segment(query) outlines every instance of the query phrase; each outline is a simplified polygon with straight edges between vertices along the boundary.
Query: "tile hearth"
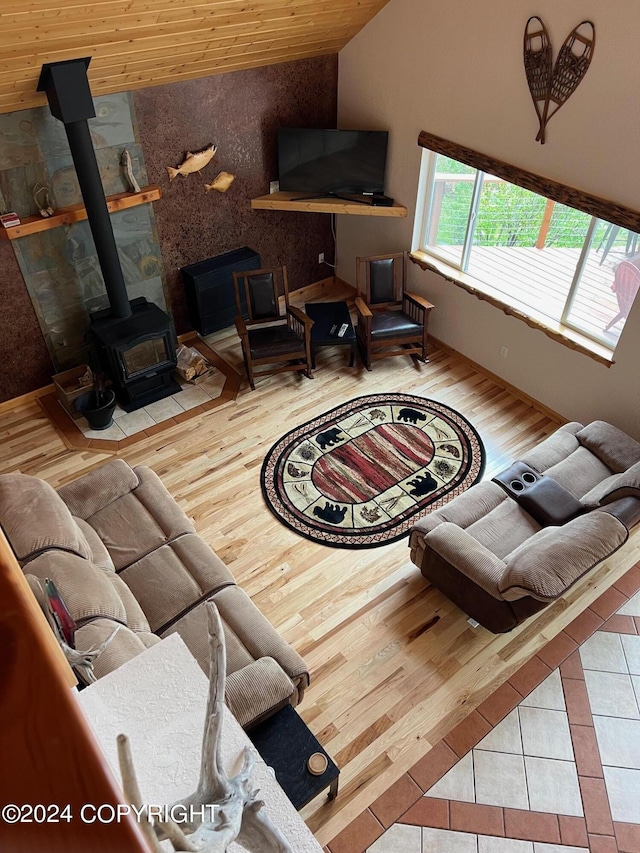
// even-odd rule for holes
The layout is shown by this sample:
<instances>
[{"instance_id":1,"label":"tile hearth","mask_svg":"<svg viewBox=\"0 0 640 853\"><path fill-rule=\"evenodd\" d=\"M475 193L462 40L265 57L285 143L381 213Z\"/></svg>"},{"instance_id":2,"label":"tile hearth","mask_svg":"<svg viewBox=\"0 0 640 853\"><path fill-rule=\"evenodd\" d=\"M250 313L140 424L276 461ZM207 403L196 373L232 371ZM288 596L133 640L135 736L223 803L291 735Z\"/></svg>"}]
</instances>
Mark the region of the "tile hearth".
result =
<instances>
[{"instance_id":1,"label":"tile hearth","mask_svg":"<svg viewBox=\"0 0 640 853\"><path fill-rule=\"evenodd\" d=\"M68 448L75 449L118 452L136 442L155 435L196 416L209 411L237 397L242 378L236 370L197 336L185 337L180 341L199 350L215 369L212 375L196 385L178 379L182 387L180 392L128 414L118 406L114 413L114 423L107 430L91 430L83 417L75 420L67 413L53 392L38 398L38 402Z\"/></svg>"},{"instance_id":2,"label":"tile hearth","mask_svg":"<svg viewBox=\"0 0 640 853\"><path fill-rule=\"evenodd\" d=\"M222 392L226 381L225 375L216 370L213 375L196 385L177 379L182 388L180 392L155 402L133 412L127 413L118 405L114 412L112 426L104 430L92 430L84 417L78 419L74 422L86 438L119 441L174 418L188 411L218 398Z\"/></svg>"}]
</instances>

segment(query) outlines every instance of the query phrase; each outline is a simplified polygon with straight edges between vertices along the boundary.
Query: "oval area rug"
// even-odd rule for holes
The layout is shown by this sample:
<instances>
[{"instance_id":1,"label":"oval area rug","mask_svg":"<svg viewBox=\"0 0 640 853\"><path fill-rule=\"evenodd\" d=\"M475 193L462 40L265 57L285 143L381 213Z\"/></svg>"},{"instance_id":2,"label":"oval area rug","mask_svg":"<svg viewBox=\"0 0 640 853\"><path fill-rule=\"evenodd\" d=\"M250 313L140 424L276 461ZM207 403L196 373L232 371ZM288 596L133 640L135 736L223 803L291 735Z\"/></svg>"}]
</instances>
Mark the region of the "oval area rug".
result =
<instances>
[{"instance_id":1,"label":"oval area rug","mask_svg":"<svg viewBox=\"0 0 640 853\"><path fill-rule=\"evenodd\" d=\"M261 484L266 503L278 519L304 537L334 547L357 548L374 547L399 539L407 533L420 515L441 506L476 482L484 470L485 452L481 439L473 426L460 414L442 403L408 394L379 394L355 398L288 432L267 453L261 472Z\"/></svg>"}]
</instances>

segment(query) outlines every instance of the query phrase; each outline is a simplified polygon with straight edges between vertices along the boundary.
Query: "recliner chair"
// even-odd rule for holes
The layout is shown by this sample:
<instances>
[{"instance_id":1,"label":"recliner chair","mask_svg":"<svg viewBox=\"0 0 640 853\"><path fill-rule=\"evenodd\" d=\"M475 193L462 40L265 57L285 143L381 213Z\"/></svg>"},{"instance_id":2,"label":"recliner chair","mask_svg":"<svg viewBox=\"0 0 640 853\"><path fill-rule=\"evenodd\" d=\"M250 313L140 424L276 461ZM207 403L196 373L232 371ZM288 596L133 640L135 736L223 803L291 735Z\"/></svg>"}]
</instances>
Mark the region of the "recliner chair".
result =
<instances>
[{"instance_id":1,"label":"recliner chair","mask_svg":"<svg viewBox=\"0 0 640 853\"><path fill-rule=\"evenodd\" d=\"M640 520L640 444L612 425L597 420L585 427L577 422L566 424L529 452L502 477L476 484L441 508L423 517L414 525L410 537L411 558L424 576L472 618L494 633L509 631L529 616L556 600L586 573L626 543L630 528ZM524 471L534 472L532 477L521 478Z\"/></svg>"}]
</instances>

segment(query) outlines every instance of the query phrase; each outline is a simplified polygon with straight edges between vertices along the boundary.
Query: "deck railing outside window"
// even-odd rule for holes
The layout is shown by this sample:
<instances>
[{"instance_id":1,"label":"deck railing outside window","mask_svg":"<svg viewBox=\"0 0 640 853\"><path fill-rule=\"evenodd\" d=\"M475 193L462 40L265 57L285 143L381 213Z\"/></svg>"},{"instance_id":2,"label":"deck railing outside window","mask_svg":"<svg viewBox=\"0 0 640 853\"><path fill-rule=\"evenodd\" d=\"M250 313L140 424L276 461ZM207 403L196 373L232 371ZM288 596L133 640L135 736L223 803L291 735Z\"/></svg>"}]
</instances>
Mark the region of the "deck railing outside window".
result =
<instances>
[{"instance_id":1,"label":"deck railing outside window","mask_svg":"<svg viewBox=\"0 0 640 853\"><path fill-rule=\"evenodd\" d=\"M634 283L634 267L640 284L640 242L638 234L560 203L443 155L425 151L425 184L419 248L471 277L501 294L505 302L543 322L545 318L571 328L613 350L621 333L638 285Z\"/></svg>"}]
</instances>

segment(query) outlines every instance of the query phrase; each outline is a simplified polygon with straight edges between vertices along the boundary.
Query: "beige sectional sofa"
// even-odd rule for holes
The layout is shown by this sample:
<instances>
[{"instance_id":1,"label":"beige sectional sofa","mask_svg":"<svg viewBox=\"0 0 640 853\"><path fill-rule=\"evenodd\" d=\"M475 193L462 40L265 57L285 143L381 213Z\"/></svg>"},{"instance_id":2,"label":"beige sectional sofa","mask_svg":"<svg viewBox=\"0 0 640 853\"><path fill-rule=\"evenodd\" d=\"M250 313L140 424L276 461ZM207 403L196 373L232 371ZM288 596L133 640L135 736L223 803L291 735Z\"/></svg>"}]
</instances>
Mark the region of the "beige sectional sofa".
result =
<instances>
[{"instance_id":1,"label":"beige sectional sofa","mask_svg":"<svg viewBox=\"0 0 640 853\"><path fill-rule=\"evenodd\" d=\"M297 704L310 680L305 663L268 622L210 547L196 533L193 525L152 470L142 465L133 469L122 460L113 460L57 491L41 479L21 474L0 475L0 523L27 577L53 580L77 627L74 646L87 651L118 631L94 663L94 673L99 678L171 633L178 632L203 669L208 673L207 629L204 602L210 598L216 603L224 624L227 653L227 703L242 726L248 726L287 703Z\"/></svg>"},{"instance_id":2,"label":"beige sectional sofa","mask_svg":"<svg viewBox=\"0 0 640 853\"><path fill-rule=\"evenodd\" d=\"M442 507L418 520L410 535L411 558L425 577L470 616L493 632L505 632L565 593L576 581L625 543L630 530L640 519L640 443L606 422L596 421L586 426L575 422L563 426L520 459L502 475L475 485Z\"/></svg>"}]
</instances>

